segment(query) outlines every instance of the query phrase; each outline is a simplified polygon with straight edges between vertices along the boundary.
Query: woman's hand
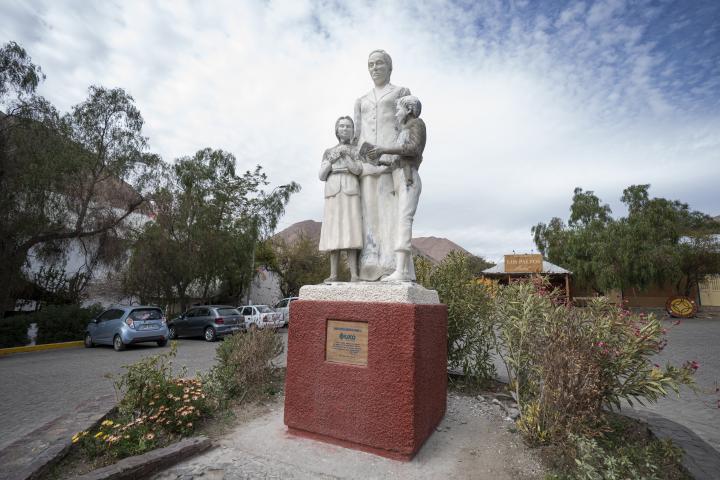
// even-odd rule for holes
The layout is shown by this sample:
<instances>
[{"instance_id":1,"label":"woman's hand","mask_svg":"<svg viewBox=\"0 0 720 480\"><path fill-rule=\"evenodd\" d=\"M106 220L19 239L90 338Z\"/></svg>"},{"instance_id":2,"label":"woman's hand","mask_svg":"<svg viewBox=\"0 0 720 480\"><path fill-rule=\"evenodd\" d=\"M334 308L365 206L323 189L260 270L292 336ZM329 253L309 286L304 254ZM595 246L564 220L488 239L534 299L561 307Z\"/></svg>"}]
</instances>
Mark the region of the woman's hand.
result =
<instances>
[{"instance_id":1,"label":"woman's hand","mask_svg":"<svg viewBox=\"0 0 720 480\"><path fill-rule=\"evenodd\" d=\"M340 158L341 154L338 150L333 150L328 156L328 161L332 164L333 164Z\"/></svg>"}]
</instances>

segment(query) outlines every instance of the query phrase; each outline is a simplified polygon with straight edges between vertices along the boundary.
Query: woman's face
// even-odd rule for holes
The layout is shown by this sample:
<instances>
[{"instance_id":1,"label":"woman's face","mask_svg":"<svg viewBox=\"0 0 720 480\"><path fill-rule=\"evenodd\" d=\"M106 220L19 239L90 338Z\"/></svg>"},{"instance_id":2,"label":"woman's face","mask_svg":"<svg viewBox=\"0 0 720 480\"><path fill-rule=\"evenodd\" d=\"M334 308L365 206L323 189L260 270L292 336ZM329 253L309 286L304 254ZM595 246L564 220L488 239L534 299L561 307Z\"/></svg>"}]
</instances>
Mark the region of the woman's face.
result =
<instances>
[{"instance_id":1,"label":"woman's face","mask_svg":"<svg viewBox=\"0 0 720 480\"><path fill-rule=\"evenodd\" d=\"M354 129L353 125L351 121L346 119L339 120L337 127L337 135L341 141L341 142L346 141L350 141L352 138L354 133Z\"/></svg>"},{"instance_id":2,"label":"woman's face","mask_svg":"<svg viewBox=\"0 0 720 480\"><path fill-rule=\"evenodd\" d=\"M368 58L368 70L375 85L382 86L388 83L390 78L390 67L386 61L385 56L379 52L375 52Z\"/></svg>"}]
</instances>

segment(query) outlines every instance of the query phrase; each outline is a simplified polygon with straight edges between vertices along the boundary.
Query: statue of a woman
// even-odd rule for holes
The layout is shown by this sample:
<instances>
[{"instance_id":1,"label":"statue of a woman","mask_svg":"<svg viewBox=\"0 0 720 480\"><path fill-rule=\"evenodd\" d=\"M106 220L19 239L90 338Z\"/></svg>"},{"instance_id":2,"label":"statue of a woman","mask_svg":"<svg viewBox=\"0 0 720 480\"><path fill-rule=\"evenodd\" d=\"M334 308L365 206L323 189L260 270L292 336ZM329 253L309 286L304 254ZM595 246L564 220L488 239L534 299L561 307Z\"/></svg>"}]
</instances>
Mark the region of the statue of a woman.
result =
<instances>
[{"instance_id":1,"label":"statue of a woman","mask_svg":"<svg viewBox=\"0 0 720 480\"><path fill-rule=\"evenodd\" d=\"M363 280L376 281L395 272L395 252L397 217L398 208L391 169L385 166L364 162L360 182L364 244L360 256L359 276ZM400 130L398 122L395 116L397 99L411 94L408 88L395 86L390 83L392 68L392 59L384 50L376 50L370 53L368 60L368 70L375 86L372 90L358 99L355 104L355 123L357 143L360 147L365 143L384 146L393 144L397 139ZM385 164L391 161L381 158Z\"/></svg>"},{"instance_id":2,"label":"statue of a woman","mask_svg":"<svg viewBox=\"0 0 720 480\"><path fill-rule=\"evenodd\" d=\"M352 282L358 280L358 253L363 245L361 204L358 177L362 170L362 164L357 160L356 148L350 143L355 134L353 120L348 116L337 119L335 126L335 133L339 141L337 145L326 150L323 156L319 176L321 181L325 181L325 205L319 247L320 251L330 251L331 273L325 282L337 282L337 276L340 251L345 249Z\"/></svg>"}]
</instances>

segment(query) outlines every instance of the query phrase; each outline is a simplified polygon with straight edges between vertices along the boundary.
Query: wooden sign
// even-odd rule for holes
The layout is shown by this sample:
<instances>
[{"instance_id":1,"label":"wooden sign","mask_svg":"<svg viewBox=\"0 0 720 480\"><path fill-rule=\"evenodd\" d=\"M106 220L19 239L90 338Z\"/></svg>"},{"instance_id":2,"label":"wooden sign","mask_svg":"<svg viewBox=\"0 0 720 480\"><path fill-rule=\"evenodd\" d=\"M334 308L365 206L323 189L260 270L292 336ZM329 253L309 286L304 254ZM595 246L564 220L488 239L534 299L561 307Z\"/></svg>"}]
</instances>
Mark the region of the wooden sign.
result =
<instances>
[{"instance_id":1,"label":"wooden sign","mask_svg":"<svg viewBox=\"0 0 720 480\"><path fill-rule=\"evenodd\" d=\"M542 273L543 259L541 254L525 254L523 255L504 255L504 261L505 273Z\"/></svg>"},{"instance_id":2,"label":"wooden sign","mask_svg":"<svg viewBox=\"0 0 720 480\"><path fill-rule=\"evenodd\" d=\"M366 322L352 321L328 320L327 324L326 341L326 361L330 362L366 366L368 354L368 325Z\"/></svg>"},{"instance_id":3,"label":"wooden sign","mask_svg":"<svg viewBox=\"0 0 720 480\"><path fill-rule=\"evenodd\" d=\"M694 301L687 297L683 296L675 296L667 299L666 304L666 310L672 317L681 318L690 318L695 316L698 308Z\"/></svg>"}]
</instances>

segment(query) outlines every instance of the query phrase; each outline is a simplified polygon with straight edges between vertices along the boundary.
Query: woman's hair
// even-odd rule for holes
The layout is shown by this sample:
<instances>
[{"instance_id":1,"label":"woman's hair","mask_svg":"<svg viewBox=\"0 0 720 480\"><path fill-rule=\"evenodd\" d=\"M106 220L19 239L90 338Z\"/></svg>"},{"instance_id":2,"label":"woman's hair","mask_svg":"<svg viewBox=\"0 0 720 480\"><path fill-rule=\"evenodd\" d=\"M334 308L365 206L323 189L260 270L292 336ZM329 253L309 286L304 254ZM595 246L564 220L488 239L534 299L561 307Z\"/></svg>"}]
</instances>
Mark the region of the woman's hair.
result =
<instances>
[{"instance_id":1,"label":"woman's hair","mask_svg":"<svg viewBox=\"0 0 720 480\"><path fill-rule=\"evenodd\" d=\"M368 56L368 58L374 54L374 53L378 53L382 55L384 60L388 65L390 73L391 71L392 73L392 59L389 54L385 51L381 49L376 49L371 52Z\"/></svg>"},{"instance_id":2,"label":"woman's hair","mask_svg":"<svg viewBox=\"0 0 720 480\"><path fill-rule=\"evenodd\" d=\"M338 134L338 128L340 121L345 120L351 121L350 122L354 130L354 122L352 118L348 116L340 116L342 117L338 118L335 124L335 134L337 139L340 140L340 138Z\"/></svg>"},{"instance_id":3,"label":"woman's hair","mask_svg":"<svg viewBox=\"0 0 720 480\"><path fill-rule=\"evenodd\" d=\"M417 118L419 117L421 112L422 106L420 100L416 97L411 95L407 95L402 97L397 100L398 105L400 105L408 109Z\"/></svg>"}]
</instances>

